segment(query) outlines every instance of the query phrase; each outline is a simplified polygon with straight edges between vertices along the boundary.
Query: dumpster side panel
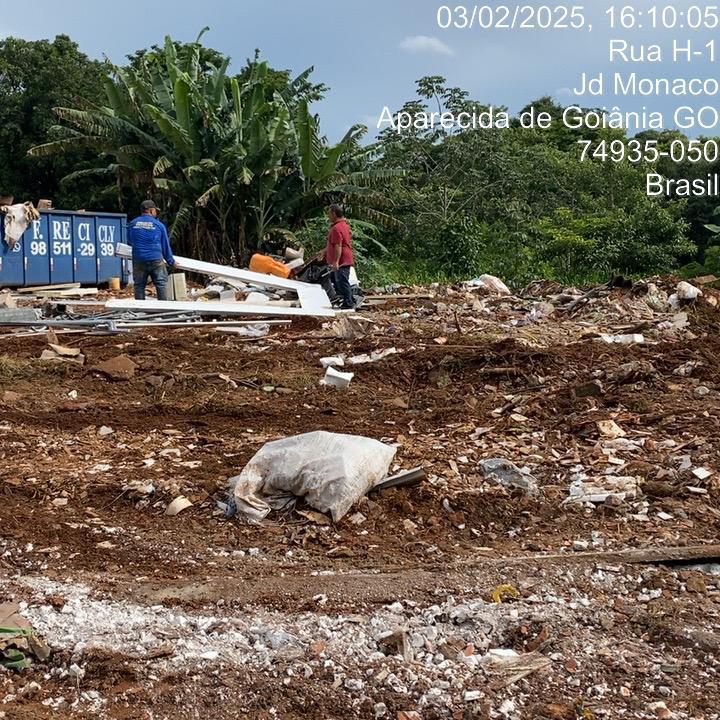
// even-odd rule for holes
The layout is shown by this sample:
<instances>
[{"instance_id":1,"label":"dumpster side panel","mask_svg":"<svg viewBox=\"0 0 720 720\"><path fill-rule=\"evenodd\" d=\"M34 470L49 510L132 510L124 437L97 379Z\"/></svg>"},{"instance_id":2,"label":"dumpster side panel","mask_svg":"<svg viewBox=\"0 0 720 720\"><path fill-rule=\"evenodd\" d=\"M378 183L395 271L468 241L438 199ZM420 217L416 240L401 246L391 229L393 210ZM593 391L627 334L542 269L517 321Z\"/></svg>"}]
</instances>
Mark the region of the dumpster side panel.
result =
<instances>
[{"instance_id":1,"label":"dumpster side panel","mask_svg":"<svg viewBox=\"0 0 720 720\"><path fill-rule=\"evenodd\" d=\"M74 282L73 242L72 231L73 222L72 215L52 212L48 214L50 243L51 275L51 284L62 284Z\"/></svg>"},{"instance_id":2,"label":"dumpster side panel","mask_svg":"<svg viewBox=\"0 0 720 720\"><path fill-rule=\"evenodd\" d=\"M25 272L24 284L30 286L50 284L50 257L48 237L48 216L41 216L39 220L34 220L23 235L23 241Z\"/></svg>"},{"instance_id":3,"label":"dumpster side panel","mask_svg":"<svg viewBox=\"0 0 720 720\"><path fill-rule=\"evenodd\" d=\"M24 272L23 243L23 237L16 243L13 249L10 249L4 238L4 216L0 216L0 287L16 287L24 285Z\"/></svg>"},{"instance_id":4,"label":"dumpster side panel","mask_svg":"<svg viewBox=\"0 0 720 720\"><path fill-rule=\"evenodd\" d=\"M118 242L124 242L124 230L125 222L124 218L116 216L103 216L99 215L96 219L96 224L97 250L96 248L98 274L97 283L107 282L113 277L123 278L124 273L121 259L115 256L115 248Z\"/></svg>"},{"instance_id":5,"label":"dumpster side panel","mask_svg":"<svg viewBox=\"0 0 720 720\"><path fill-rule=\"evenodd\" d=\"M82 214L73 216L74 277L74 281L87 285L95 285L97 281L96 246L96 217Z\"/></svg>"}]
</instances>

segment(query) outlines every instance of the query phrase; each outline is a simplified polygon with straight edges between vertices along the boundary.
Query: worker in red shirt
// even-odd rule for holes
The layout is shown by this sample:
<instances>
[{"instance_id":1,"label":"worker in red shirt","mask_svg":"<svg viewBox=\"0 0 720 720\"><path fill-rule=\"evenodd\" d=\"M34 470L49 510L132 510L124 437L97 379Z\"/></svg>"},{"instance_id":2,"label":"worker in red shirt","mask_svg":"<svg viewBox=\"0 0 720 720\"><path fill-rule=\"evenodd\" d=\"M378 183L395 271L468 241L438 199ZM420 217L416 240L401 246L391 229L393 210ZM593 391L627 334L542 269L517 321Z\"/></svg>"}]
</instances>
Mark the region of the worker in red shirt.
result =
<instances>
[{"instance_id":1,"label":"worker in red shirt","mask_svg":"<svg viewBox=\"0 0 720 720\"><path fill-rule=\"evenodd\" d=\"M354 259L352 247L352 234L350 226L344 216L344 210L339 204L333 204L327 210L331 225L327 238L327 243L324 255L325 262L332 268L332 280L334 288L342 300L342 309L354 309L355 305L350 284L350 270L354 263Z\"/></svg>"}]
</instances>

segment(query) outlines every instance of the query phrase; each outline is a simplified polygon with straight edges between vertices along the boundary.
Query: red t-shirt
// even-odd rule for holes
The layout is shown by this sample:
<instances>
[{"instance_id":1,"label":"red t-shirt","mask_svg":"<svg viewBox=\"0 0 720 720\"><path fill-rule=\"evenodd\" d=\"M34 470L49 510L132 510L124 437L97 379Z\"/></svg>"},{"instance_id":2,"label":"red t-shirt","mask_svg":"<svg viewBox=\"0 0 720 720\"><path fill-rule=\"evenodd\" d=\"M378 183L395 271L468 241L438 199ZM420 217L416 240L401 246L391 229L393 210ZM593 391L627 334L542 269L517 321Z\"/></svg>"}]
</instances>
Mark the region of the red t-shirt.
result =
<instances>
[{"instance_id":1,"label":"red t-shirt","mask_svg":"<svg viewBox=\"0 0 720 720\"><path fill-rule=\"evenodd\" d=\"M349 224L345 218L340 218L334 222L329 231L327 238L327 244L325 254L325 259L328 264L332 264L339 244L342 248L339 263L340 267L354 265L354 258L352 248L352 233Z\"/></svg>"}]
</instances>

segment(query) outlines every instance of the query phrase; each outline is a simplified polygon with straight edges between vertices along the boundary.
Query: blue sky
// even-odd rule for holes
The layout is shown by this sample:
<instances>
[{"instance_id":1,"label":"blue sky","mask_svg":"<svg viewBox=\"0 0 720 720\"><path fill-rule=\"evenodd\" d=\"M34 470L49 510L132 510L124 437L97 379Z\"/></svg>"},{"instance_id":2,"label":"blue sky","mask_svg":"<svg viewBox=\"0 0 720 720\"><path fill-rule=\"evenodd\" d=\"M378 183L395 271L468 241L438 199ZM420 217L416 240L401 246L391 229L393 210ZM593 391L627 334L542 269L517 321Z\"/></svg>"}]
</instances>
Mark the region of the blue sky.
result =
<instances>
[{"instance_id":1,"label":"blue sky","mask_svg":"<svg viewBox=\"0 0 720 720\"><path fill-rule=\"evenodd\" d=\"M592 33L567 31L441 30L436 21L440 0L187 0L34 0L17 13L6 13L0 24L0 35L13 35L29 39L50 38L61 32L70 35L88 55L121 63L128 52L160 42L167 33L178 39L193 40L203 25L211 28L204 41L232 57L237 67L258 47L273 66L298 72L314 64L315 79L331 86L326 100L318 106L324 131L335 140L352 124L376 119L386 105L395 110L414 95L414 80L429 74L444 75L450 84L463 87L476 99L489 104L506 105L513 111L547 93L570 105L567 87L574 87L583 71L591 73L614 70L634 71L647 75L717 75L717 69L707 63L673 68L671 64L612 67L608 61L609 37L632 37L629 33L609 30L604 13L612 1L587 0L587 15L594 28ZM670 113L679 100L642 99L621 101L623 109L659 109ZM635 39L666 41L673 35L645 30L635 33ZM616 98L586 98L584 105L615 105ZM698 42L707 42L712 36L710 31L693 33ZM636 8L648 8L652 3L648 0L635 0ZM688 7L692 0L674 0L675 8ZM694 35L686 31L677 31L680 40ZM717 104L717 98L701 104Z\"/></svg>"}]
</instances>

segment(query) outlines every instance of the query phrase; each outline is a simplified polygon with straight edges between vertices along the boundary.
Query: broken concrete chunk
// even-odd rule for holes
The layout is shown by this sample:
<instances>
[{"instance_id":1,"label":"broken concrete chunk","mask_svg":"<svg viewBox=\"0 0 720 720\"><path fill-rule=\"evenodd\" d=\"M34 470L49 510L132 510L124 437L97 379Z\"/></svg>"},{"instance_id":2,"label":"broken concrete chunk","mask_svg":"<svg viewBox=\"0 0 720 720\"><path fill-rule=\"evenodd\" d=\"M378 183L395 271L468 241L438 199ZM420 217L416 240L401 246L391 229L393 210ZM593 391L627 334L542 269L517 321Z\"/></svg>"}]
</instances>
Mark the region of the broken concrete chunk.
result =
<instances>
[{"instance_id":1,"label":"broken concrete chunk","mask_svg":"<svg viewBox=\"0 0 720 720\"><path fill-rule=\"evenodd\" d=\"M598 429L602 437L610 439L626 438L626 432L613 420L606 420L604 421L598 421L597 424Z\"/></svg>"},{"instance_id":2,"label":"broken concrete chunk","mask_svg":"<svg viewBox=\"0 0 720 720\"><path fill-rule=\"evenodd\" d=\"M372 329L374 323L370 319L354 315L344 315L330 325L330 332L336 337L346 340L351 340L360 339L366 336Z\"/></svg>"},{"instance_id":3,"label":"broken concrete chunk","mask_svg":"<svg viewBox=\"0 0 720 720\"><path fill-rule=\"evenodd\" d=\"M104 374L108 377L114 380L128 380L133 377L138 366L126 355L124 354L109 359L94 367L93 369Z\"/></svg>"},{"instance_id":4,"label":"broken concrete chunk","mask_svg":"<svg viewBox=\"0 0 720 720\"><path fill-rule=\"evenodd\" d=\"M615 371L611 372L608 376L612 381L621 383L653 377L657 375L657 370L651 362L647 361L633 361L619 366Z\"/></svg>"},{"instance_id":5,"label":"broken concrete chunk","mask_svg":"<svg viewBox=\"0 0 720 720\"><path fill-rule=\"evenodd\" d=\"M481 460L478 465L485 478L495 480L505 487L521 489L531 495L536 495L538 491L537 479L532 476L527 470L521 469L511 462L505 459L499 458L486 459Z\"/></svg>"},{"instance_id":6,"label":"broken concrete chunk","mask_svg":"<svg viewBox=\"0 0 720 720\"><path fill-rule=\"evenodd\" d=\"M689 377L697 369L704 366L704 363L701 361L688 361L688 362L680 366L673 371L673 375L684 377Z\"/></svg>"},{"instance_id":7,"label":"broken concrete chunk","mask_svg":"<svg viewBox=\"0 0 720 720\"><path fill-rule=\"evenodd\" d=\"M5 290L0 293L0 309L13 309L17 307L17 302L15 298L9 290Z\"/></svg>"},{"instance_id":8,"label":"broken concrete chunk","mask_svg":"<svg viewBox=\"0 0 720 720\"><path fill-rule=\"evenodd\" d=\"M85 357L78 348L69 348L52 344L49 349L44 349L39 359L44 360L70 362L83 365L85 361Z\"/></svg>"},{"instance_id":9,"label":"broken concrete chunk","mask_svg":"<svg viewBox=\"0 0 720 720\"><path fill-rule=\"evenodd\" d=\"M573 393L574 397L580 399L580 398L595 397L599 396L603 394L603 389L601 383L598 381L591 381L575 387L573 389Z\"/></svg>"},{"instance_id":10,"label":"broken concrete chunk","mask_svg":"<svg viewBox=\"0 0 720 720\"><path fill-rule=\"evenodd\" d=\"M0 309L0 324L18 322L30 322L38 320L42 317L41 310L27 307L20 308L14 308Z\"/></svg>"}]
</instances>

